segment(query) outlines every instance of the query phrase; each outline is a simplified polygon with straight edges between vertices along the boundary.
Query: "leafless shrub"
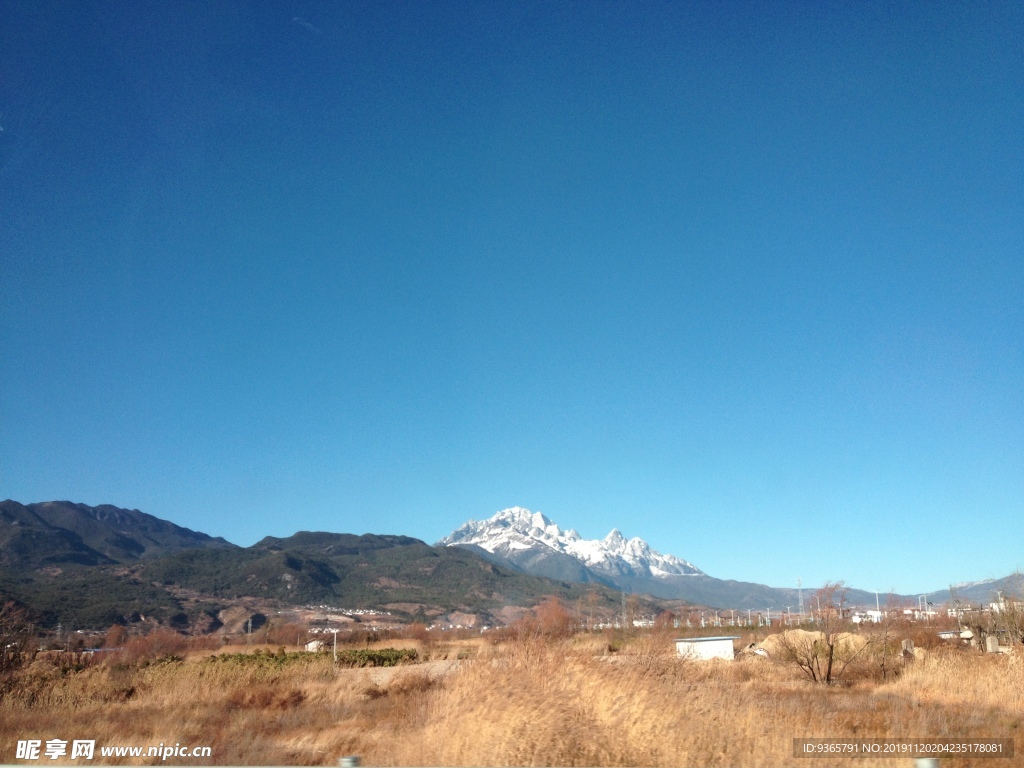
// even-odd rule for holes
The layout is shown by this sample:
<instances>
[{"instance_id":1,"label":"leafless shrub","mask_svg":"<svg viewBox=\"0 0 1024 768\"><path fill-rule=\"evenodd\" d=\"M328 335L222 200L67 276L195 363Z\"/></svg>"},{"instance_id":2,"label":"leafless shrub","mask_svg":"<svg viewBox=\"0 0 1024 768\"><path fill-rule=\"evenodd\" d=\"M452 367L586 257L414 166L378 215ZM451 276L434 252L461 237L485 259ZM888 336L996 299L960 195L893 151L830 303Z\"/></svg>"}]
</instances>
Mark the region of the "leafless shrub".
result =
<instances>
[{"instance_id":1,"label":"leafless shrub","mask_svg":"<svg viewBox=\"0 0 1024 768\"><path fill-rule=\"evenodd\" d=\"M122 643L120 650L109 655L108 663L113 665L134 664L163 658L180 656L192 650L215 650L222 644L214 637L189 637L167 629L159 629L146 635L130 637Z\"/></svg>"},{"instance_id":2,"label":"leafless shrub","mask_svg":"<svg viewBox=\"0 0 1024 768\"><path fill-rule=\"evenodd\" d=\"M791 630L782 633L779 640L784 659L795 664L813 682L829 685L839 680L855 661L863 655L868 643L862 638L858 639L847 631L844 615L847 591L843 582L825 584L816 594L817 611L815 618L816 631Z\"/></svg>"},{"instance_id":3,"label":"leafless shrub","mask_svg":"<svg viewBox=\"0 0 1024 768\"><path fill-rule=\"evenodd\" d=\"M119 647L124 643L128 636L126 627L120 624L113 624L106 632L102 645L106 648L115 648Z\"/></svg>"},{"instance_id":4,"label":"leafless shrub","mask_svg":"<svg viewBox=\"0 0 1024 768\"><path fill-rule=\"evenodd\" d=\"M1019 645L1024 644L1024 598L1019 595L1004 596L1000 594L999 610L996 616L996 628L1005 634L1007 641L1011 644Z\"/></svg>"},{"instance_id":5,"label":"leafless shrub","mask_svg":"<svg viewBox=\"0 0 1024 768\"><path fill-rule=\"evenodd\" d=\"M0 682L11 673L31 662L34 655L35 630L28 617L26 610L12 601L8 601L0 605Z\"/></svg>"},{"instance_id":6,"label":"leafless shrub","mask_svg":"<svg viewBox=\"0 0 1024 768\"><path fill-rule=\"evenodd\" d=\"M272 626L269 622L263 633L262 642L278 646L293 646L298 647L305 643L309 637L308 626L293 622Z\"/></svg>"}]
</instances>

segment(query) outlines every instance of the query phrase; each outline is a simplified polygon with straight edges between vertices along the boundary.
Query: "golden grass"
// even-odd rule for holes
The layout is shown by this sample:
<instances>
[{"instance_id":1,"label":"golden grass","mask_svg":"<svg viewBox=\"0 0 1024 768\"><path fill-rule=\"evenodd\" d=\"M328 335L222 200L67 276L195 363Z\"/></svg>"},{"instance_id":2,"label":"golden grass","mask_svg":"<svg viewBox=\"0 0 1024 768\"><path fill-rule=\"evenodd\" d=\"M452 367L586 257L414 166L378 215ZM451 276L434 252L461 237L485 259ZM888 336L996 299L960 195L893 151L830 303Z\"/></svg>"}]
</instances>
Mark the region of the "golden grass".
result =
<instances>
[{"instance_id":1,"label":"golden grass","mask_svg":"<svg viewBox=\"0 0 1024 768\"><path fill-rule=\"evenodd\" d=\"M15 740L29 738L96 739L98 745L188 744L213 746L213 760L177 760L184 764L335 764L341 755L360 754L365 765L400 765L779 766L792 764L793 737L1013 737L1020 733L1024 717L1024 656L938 651L909 666L898 679L883 684L866 679L850 685L826 687L807 683L795 667L771 660L747 657L733 662L687 662L675 658L663 637L639 638L611 656L604 642L588 636L554 642L538 638L475 647L475 655L458 663L435 661L392 669L335 669L328 655L285 664L209 662L209 654L194 654L187 660L117 668L99 666L71 673L38 663L0 703L0 739L12 752ZM862 759L798 760L800 766L899 766L911 761ZM1001 766L1016 761L943 760L943 766ZM464 656L461 642L448 649L434 648L438 658Z\"/></svg>"}]
</instances>

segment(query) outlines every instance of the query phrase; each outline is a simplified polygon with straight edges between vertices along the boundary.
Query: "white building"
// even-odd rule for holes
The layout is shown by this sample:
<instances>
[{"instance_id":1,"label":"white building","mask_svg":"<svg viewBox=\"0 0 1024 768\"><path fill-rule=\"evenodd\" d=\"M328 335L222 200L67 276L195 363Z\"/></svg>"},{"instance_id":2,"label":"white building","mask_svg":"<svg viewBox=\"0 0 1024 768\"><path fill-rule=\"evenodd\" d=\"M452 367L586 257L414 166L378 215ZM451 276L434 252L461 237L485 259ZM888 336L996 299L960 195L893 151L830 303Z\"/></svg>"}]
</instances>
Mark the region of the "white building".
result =
<instances>
[{"instance_id":1,"label":"white building","mask_svg":"<svg viewBox=\"0 0 1024 768\"><path fill-rule=\"evenodd\" d=\"M868 610L855 613L852 617L852 621L859 624L864 622L879 623L883 620L885 613L880 610Z\"/></svg>"},{"instance_id":2,"label":"white building","mask_svg":"<svg viewBox=\"0 0 1024 768\"><path fill-rule=\"evenodd\" d=\"M716 658L734 660L733 640L740 638L736 636L721 636L714 637L680 638L675 641L678 654L685 658L702 660Z\"/></svg>"}]
</instances>

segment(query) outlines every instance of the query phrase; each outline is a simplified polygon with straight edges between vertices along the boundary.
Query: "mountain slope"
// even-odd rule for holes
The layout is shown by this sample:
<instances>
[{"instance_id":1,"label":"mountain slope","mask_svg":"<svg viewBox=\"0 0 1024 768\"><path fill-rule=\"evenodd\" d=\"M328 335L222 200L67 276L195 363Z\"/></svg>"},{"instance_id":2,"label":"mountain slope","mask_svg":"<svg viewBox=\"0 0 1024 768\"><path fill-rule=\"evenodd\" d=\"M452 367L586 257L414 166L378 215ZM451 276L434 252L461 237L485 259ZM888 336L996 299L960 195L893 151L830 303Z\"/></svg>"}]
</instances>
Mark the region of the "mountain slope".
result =
<instances>
[{"instance_id":1,"label":"mountain slope","mask_svg":"<svg viewBox=\"0 0 1024 768\"><path fill-rule=\"evenodd\" d=\"M29 508L11 500L0 502L0 567L23 569L37 568L51 565L68 564L97 565L114 563L112 559L88 546L79 535L70 530L52 525Z\"/></svg>"},{"instance_id":2,"label":"mountain slope","mask_svg":"<svg viewBox=\"0 0 1024 768\"><path fill-rule=\"evenodd\" d=\"M111 505L90 506L66 501L53 501L24 505L11 500L0 501L0 563L23 568L32 568L62 564L101 565L133 563L138 560L194 548L235 548L230 542L188 529L139 511L119 508Z\"/></svg>"},{"instance_id":3,"label":"mountain slope","mask_svg":"<svg viewBox=\"0 0 1024 768\"><path fill-rule=\"evenodd\" d=\"M401 536L336 534L319 532L300 532L288 538L267 537L249 548L230 550L197 549L164 556L139 564L142 580L190 590L210 600L234 600L253 597L276 601L283 605L327 604L351 608L378 608L421 620L455 611L485 615L509 605L532 605L551 594L569 602L584 599L588 590L579 584L557 582L496 565L471 551L458 548L432 547L417 539ZM618 601L617 594L602 586L597 593L598 607L614 610Z\"/></svg>"},{"instance_id":4,"label":"mountain slope","mask_svg":"<svg viewBox=\"0 0 1024 768\"><path fill-rule=\"evenodd\" d=\"M54 501L28 505L26 506L52 525L70 530L80 536L87 545L118 562L130 562L143 557L154 557L173 552L198 548L235 548L236 546L219 537L215 537L183 527L135 509L124 509L111 505L91 506L64 501Z\"/></svg>"},{"instance_id":5,"label":"mountain slope","mask_svg":"<svg viewBox=\"0 0 1024 768\"><path fill-rule=\"evenodd\" d=\"M548 595L556 595L567 600L577 600L585 594L584 589L572 583L554 581L496 563L469 549L433 547L417 539L405 536L336 534L319 532L300 532L288 538L267 537L245 551L271 553L318 562L337 576L338 580L332 588L334 600L346 600L368 606L383 606L396 603L421 604L432 610L454 610L496 609L506 605L531 604ZM600 593L609 606L615 605L616 596L606 588Z\"/></svg>"},{"instance_id":6,"label":"mountain slope","mask_svg":"<svg viewBox=\"0 0 1024 768\"><path fill-rule=\"evenodd\" d=\"M978 604L985 604L996 602L1000 593L1005 597L1024 598L1024 574L1019 571L1008 576L998 579L990 579L962 584L954 584L948 589L928 593L925 597L928 601L937 605L949 602L955 599L965 603Z\"/></svg>"}]
</instances>

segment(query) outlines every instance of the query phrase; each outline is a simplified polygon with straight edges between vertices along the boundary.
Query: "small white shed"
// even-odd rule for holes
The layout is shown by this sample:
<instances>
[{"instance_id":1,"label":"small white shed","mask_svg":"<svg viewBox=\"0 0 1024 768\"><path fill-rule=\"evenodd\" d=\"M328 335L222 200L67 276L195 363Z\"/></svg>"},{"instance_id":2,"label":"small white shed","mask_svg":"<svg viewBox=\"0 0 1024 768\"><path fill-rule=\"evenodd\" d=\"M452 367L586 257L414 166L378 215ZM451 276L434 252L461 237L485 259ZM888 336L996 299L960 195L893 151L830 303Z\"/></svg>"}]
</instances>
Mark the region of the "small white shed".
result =
<instances>
[{"instance_id":1,"label":"small white shed","mask_svg":"<svg viewBox=\"0 0 1024 768\"><path fill-rule=\"evenodd\" d=\"M733 640L739 639L739 636L721 636L713 637L680 638L675 641L678 654L685 658L700 660L718 658L733 660L734 656Z\"/></svg>"}]
</instances>

